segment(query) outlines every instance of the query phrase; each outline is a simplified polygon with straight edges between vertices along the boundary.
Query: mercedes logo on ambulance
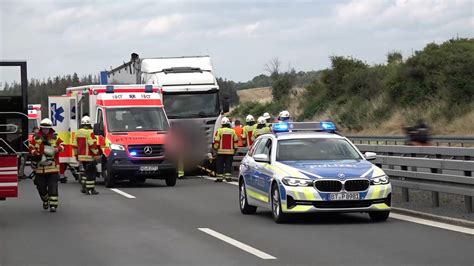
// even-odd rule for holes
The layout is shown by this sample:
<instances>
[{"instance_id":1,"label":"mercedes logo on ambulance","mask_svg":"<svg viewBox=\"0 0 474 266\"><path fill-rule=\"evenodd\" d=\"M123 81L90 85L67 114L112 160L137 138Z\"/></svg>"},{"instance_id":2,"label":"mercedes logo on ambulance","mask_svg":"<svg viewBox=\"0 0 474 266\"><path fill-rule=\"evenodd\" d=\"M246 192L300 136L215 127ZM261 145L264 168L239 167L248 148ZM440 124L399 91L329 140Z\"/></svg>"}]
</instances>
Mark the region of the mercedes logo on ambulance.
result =
<instances>
[{"instance_id":1,"label":"mercedes logo on ambulance","mask_svg":"<svg viewBox=\"0 0 474 266\"><path fill-rule=\"evenodd\" d=\"M144 149L144 153L148 155L151 155L152 153L152 148L149 146L145 146Z\"/></svg>"}]
</instances>

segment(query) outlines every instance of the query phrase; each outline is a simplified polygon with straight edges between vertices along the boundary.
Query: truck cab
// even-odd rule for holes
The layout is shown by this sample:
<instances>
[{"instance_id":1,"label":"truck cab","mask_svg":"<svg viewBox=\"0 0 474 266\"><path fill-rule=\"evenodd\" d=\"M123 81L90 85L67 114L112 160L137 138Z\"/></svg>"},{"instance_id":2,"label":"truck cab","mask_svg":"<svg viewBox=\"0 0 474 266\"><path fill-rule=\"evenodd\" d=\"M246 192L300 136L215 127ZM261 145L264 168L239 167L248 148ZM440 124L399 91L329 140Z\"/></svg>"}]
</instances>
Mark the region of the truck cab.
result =
<instances>
[{"instance_id":1,"label":"truck cab","mask_svg":"<svg viewBox=\"0 0 474 266\"><path fill-rule=\"evenodd\" d=\"M163 103L172 125L176 123L187 123L191 122L203 130L203 134L207 139L208 150L210 151L212 140L214 133L220 126L220 121L222 117L222 112L228 112L229 108L227 101L225 99L221 104L219 92L219 86L214 74L210 56L189 56L177 57L139 58L137 54L132 54L131 61L110 71L101 73L101 82L119 84L127 84L134 82L141 84L157 84L163 88Z\"/></svg>"},{"instance_id":2,"label":"truck cab","mask_svg":"<svg viewBox=\"0 0 474 266\"><path fill-rule=\"evenodd\" d=\"M147 178L164 179L168 186L174 186L176 182L176 167L173 162L165 158L164 147L169 124L162 102L161 90L158 86L148 85L92 85L68 88L66 96L56 97L50 97L50 107L58 110L58 98L61 102L64 121L69 117L69 123L58 133L64 135L66 146L72 144L75 131L79 128L80 121L83 116L88 115L94 123L94 131L102 150L100 169L106 187L113 187L116 181L123 180L129 180L133 182L144 182ZM78 164L73 155L66 147L63 161L72 165ZM56 120L56 126L60 121Z\"/></svg>"}]
</instances>

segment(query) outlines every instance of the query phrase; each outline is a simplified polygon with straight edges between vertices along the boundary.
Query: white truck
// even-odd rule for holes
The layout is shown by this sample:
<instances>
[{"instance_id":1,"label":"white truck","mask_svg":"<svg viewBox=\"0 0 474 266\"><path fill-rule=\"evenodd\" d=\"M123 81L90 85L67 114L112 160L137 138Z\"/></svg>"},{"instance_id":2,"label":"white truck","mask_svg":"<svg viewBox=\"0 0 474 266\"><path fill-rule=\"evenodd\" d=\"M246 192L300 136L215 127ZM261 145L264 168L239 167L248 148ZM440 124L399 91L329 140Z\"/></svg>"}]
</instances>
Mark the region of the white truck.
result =
<instances>
[{"instance_id":1,"label":"white truck","mask_svg":"<svg viewBox=\"0 0 474 266\"><path fill-rule=\"evenodd\" d=\"M229 105L226 95L222 101L220 101L219 88L216 78L214 74L210 56L156 57L158 58L140 58L138 54L132 53L130 61L109 71L105 71L101 72L101 84L156 84L162 88L164 106L168 117L172 125L181 122L187 122L191 120L201 128L208 141L208 148L210 152L212 140L214 133L220 126L220 122L223 113L229 112Z\"/></svg>"}]
</instances>

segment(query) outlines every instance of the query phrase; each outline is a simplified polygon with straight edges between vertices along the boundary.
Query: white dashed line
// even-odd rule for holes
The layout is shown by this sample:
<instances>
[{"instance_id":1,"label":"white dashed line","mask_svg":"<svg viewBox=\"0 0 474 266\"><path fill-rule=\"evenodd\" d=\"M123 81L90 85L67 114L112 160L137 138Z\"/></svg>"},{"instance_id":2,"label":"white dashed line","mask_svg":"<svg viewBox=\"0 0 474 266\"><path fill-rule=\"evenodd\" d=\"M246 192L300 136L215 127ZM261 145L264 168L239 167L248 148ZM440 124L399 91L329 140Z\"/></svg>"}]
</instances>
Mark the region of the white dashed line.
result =
<instances>
[{"instance_id":1,"label":"white dashed line","mask_svg":"<svg viewBox=\"0 0 474 266\"><path fill-rule=\"evenodd\" d=\"M198 228L198 230L210 235L227 243L247 252L256 256L264 260L277 259L277 258L261 251L241 242L224 235L213 230L208 228Z\"/></svg>"},{"instance_id":2,"label":"white dashed line","mask_svg":"<svg viewBox=\"0 0 474 266\"><path fill-rule=\"evenodd\" d=\"M120 190L118 189L112 188L114 189L110 189L110 190L115 192L127 198L131 199L135 199L136 197Z\"/></svg>"}]
</instances>

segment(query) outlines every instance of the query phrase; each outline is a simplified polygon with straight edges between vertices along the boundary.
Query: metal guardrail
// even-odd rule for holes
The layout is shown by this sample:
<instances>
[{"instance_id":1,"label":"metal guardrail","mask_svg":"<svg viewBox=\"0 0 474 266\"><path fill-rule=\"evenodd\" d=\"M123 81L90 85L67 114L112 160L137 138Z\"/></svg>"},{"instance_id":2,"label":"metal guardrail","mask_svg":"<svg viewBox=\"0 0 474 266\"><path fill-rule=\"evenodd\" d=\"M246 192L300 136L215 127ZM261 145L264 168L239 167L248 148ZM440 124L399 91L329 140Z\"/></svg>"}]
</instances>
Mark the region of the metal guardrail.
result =
<instances>
[{"instance_id":1,"label":"metal guardrail","mask_svg":"<svg viewBox=\"0 0 474 266\"><path fill-rule=\"evenodd\" d=\"M473 199L474 195L474 178L472 174L474 170L474 148L423 146L381 145L355 144L361 152L365 152L369 151L378 153L377 159L373 162L384 170L391 178L392 185L398 187L402 187L402 197L404 201L409 201L409 189L416 189L420 190L431 191L432 195L432 207L439 207L439 193L447 193L460 195L464 196L465 207L468 212L472 212ZM240 148L234 158L233 168L237 171L241 161L247 150L247 148Z\"/></svg>"},{"instance_id":2,"label":"metal guardrail","mask_svg":"<svg viewBox=\"0 0 474 266\"><path fill-rule=\"evenodd\" d=\"M444 147L427 147L388 145L363 145L355 145L363 152L369 151L378 153L377 159L373 162L380 167L391 177L392 185L402 188L402 197L404 201L409 201L409 189L416 189L420 190L431 191L432 195L432 207L439 207L439 192L461 195L464 196L465 207L467 212L472 212L472 202L474 195L474 177L471 175L474 170L474 148Z\"/></svg>"},{"instance_id":3,"label":"metal guardrail","mask_svg":"<svg viewBox=\"0 0 474 266\"><path fill-rule=\"evenodd\" d=\"M407 145L407 136L374 136L352 135L345 136L350 139L355 144L366 144L387 145L391 144L400 145ZM474 146L474 136L432 136L430 139L431 144L434 146L451 146L458 145L462 147L467 146Z\"/></svg>"}]
</instances>

